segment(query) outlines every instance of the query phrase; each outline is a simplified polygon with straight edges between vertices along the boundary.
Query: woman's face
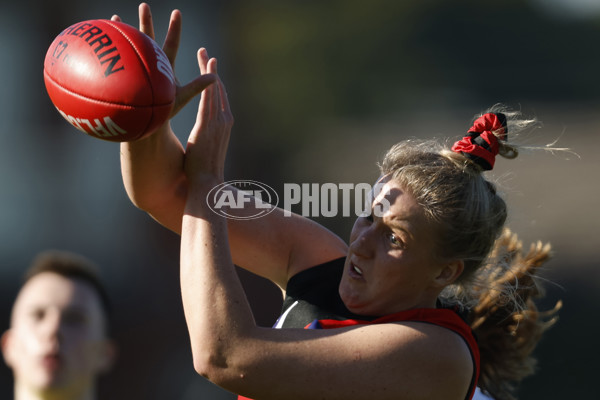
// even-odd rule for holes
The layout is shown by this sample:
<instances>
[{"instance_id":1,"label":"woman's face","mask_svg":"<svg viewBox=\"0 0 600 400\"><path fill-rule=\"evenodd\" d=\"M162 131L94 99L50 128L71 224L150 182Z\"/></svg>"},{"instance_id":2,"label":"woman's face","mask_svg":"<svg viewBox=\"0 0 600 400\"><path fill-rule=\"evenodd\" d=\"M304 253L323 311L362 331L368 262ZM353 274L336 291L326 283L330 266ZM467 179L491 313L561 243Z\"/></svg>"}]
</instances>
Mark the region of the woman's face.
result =
<instances>
[{"instance_id":1,"label":"woman's face","mask_svg":"<svg viewBox=\"0 0 600 400\"><path fill-rule=\"evenodd\" d=\"M434 307L437 296L441 290L435 279L443 268L443 264L435 259L434 246L435 231L432 225L426 219L422 208L410 193L406 191L395 181L387 181L373 201L373 208L370 216L357 218L351 233L349 250L339 290L342 299L349 310L360 315L381 316L413 308L426 307Z\"/></svg>"}]
</instances>

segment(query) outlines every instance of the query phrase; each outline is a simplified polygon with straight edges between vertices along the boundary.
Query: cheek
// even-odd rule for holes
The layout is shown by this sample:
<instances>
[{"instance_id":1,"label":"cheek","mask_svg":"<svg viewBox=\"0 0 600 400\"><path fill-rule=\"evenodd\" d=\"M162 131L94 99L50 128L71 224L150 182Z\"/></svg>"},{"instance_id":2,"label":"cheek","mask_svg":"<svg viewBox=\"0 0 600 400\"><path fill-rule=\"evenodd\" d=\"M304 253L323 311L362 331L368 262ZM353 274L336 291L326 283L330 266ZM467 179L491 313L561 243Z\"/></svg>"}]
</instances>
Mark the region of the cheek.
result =
<instances>
[{"instance_id":1,"label":"cheek","mask_svg":"<svg viewBox=\"0 0 600 400\"><path fill-rule=\"evenodd\" d=\"M377 275L377 284L382 290L399 295L409 292L420 286L424 279L426 278L422 266L414 262L407 256L394 257L390 255L386 254L380 265Z\"/></svg>"},{"instance_id":2,"label":"cheek","mask_svg":"<svg viewBox=\"0 0 600 400\"><path fill-rule=\"evenodd\" d=\"M85 353L90 348L92 343L92 339L84 332L75 331L71 331L65 330L63 336L63 340L61 344L62 347L72 353L76 354Z\"/></svg>"},{"instance_id":3,"label":"cheek","mask_svg":"<svg viewBox=\"0 0 600 400\"><path fill-rule=\"evenodd\" d=\"M36 377L36 357L40 352L40 347L39 343L31 333L25 330L20 331L13 331L11 340L6 349L6 361L13 371L13 372L16 377L27 376Z\"/></svg>"},{"instance_id":4,"label":"cheek","mask_svg":"<svg viewBox=\"0 0 600 400\"><path fill-rule=\"evenodd\" d=\"M37 334L35 326L28 326L28 327L20 329L15 332L15 348L19 353L28 356L34 354L43 352L43 345L39 334Z\"/></svg>"},{"instance_id":5,"label":"cheek","mask_svg":"<svg viewBox=\"0 0 600 400\"><path fill-rule=\"evenodd\" d=\"M378 274L376 279L374 282L374 288L378 293L378 297L385 298L394 298L407 291L407 285L410 285L410 280L407 281L401 272L397 269L395 270L388 270L384 273Z\"/></svg>"},{"instance_id":6,"label":"cheek","mask_svg":"<svg viewBox=\"0 0 600 400\"><path fill-rule=\"evenodd\" d=\"M103 341L95 335L90 335L89 332L71 332L65 335L65 339L62 346L67 357L71 359L74 366L82 371L80 372L93 370L101 352Z\"/></svg>"}]
</instances>

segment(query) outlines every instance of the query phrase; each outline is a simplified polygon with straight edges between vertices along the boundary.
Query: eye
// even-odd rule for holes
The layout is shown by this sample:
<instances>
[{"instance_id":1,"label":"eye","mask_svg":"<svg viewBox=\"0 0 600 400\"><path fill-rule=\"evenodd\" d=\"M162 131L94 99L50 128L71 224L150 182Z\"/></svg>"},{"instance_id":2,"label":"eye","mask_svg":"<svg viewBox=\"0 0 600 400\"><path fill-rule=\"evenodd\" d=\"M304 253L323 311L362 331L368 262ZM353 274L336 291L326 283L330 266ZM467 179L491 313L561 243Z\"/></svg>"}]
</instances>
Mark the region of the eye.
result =
<instances>
[{"instance_id":1,"label":"eye","mask_svg":"<svg viewBox=\"0 0 600 400\"><path fill-rule=\"evenodd\" d=\"M31 309L30 315L31 319L32 319L35 321L40 321L44 319L45 314L45 310L41 308L36 308L32 310Z\"/></svg>"},{"instance_id":2,"label":"eye","mask_svg":"<svg viewBox=\"0 0 600 400\"><path fill-rule=\"evenodd\" d=\"M393 247L400 248L404 248L404 243L399 239L397 235L392 232L388 234L388 239Z\"/></svg>"},{"instance_id":3,"label":"eye","mask_svg":"<svg viewBox=\"0 0 600 400\"><path fill-rule=\"evenodd\" d=\"M78 310L69 310L63 314L63 320L66 325L73 326L81 326L86 325L87 321L87 316L82 312Z\"/></svg>"}]
</instances>

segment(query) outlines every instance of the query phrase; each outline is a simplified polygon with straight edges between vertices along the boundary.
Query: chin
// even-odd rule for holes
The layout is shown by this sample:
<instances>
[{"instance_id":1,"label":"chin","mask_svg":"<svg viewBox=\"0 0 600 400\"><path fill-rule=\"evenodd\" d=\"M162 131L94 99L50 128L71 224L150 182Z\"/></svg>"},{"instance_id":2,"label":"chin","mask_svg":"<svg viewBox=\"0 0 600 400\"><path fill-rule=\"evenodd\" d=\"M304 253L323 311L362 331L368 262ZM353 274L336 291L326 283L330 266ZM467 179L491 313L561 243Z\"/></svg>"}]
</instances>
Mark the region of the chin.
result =
<instances>
[{"instance_id":1,"label":"chin","mask_svg":"<svg viewBox=\"0 0 600 400\"><path fill-rule=\"evenodd\" d=\"M46 373L44 377L39 381L39 387L44 390L53 390L63 388L65 385L65 380L62 374L56 373Z\"/></svg>"},{"instance_id":2,"label":"chin","mask_svg":"<svg viewBox=\"0 0 600 400\"><path fill-rule=\"evenodd\" d=\"M361 311L361 307L360 294L344 285L342 281L339 290L339 294L342 301L348 310L355 314L360 315L368 315Z\"/></svg>"}]
</instances>

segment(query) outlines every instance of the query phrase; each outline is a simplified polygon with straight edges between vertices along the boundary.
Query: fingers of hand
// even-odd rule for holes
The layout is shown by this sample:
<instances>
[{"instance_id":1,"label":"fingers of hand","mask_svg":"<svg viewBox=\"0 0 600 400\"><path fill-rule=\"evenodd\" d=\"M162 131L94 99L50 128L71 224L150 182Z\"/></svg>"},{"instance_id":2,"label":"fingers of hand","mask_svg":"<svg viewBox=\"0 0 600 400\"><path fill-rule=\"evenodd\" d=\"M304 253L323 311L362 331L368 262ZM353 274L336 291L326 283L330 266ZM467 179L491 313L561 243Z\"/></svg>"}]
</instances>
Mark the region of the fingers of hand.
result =
<instances>
[{"instance_id":1,"label":"fingers of hand","mask_svg":"<svg viewBox=\"0 0 600 400\"><path fill-rule=\"evenodd\" d=\"M224 121L229 122L233 120L231 113L230 107L225 86L221 79L219 78L217 68L217 60L213 58L209 60L207 72L216 75L216 80L215 84L210 87L214 87L213 102L214 100L214 108L217 109L221 117Z\"/></svg>"},{"instance_id":2,"label":"fingers of hand","mask_svg":"<svg viewBox=\"0 0 600 400\"><path fill-rule=\"evenodd\" d=\"M203 92L206 88L214 83L216 79L216 75L207 73L207 66L209 59L205 49L200 49L197 54L199 66L201 71L200 75L182 87L177 80L176 96L175 105L171 113L171 117L175 116L189 101L197 95ZM200 110L202 106L199 110L198 119L201 115Z\"/></svg>"},{"instance_id":3,"label":"fingers of hand","mask_svg":"<svg viewBox=\"0 0 600 400\"><path fill-rule=\"evenodd\" d=\"M219 90L220 106L222 111L224 114L227 120L233 120L229 102L225 86L221 80L220 79L218 80Z\"/></svg>"},{"instance_id":4,"label":"fingers of hand","mask_svg":"<svg viewBox=\"0 0 600 400\"><path fill-rule=\"evenodd\" d=\"M151 11L149 5L145 3L141 3L138 8L139 20L139 30L147 35L153 39L155 38L153 23Z\"/></svg>"},{"instance_id":5,"label":"fingers of hand","mask_svg":"<svg viewBox=\"0 0 600 400\"><path fill-rule=\"evenodd\" d=\"M181 88L183 90L189 93L189 97L191 98L205 90L208 86L214 83L217 79L216 75L212 74L204 74L197 77L193 80Z\"/></svg>"},{"instance_id":6,"label":"fingers of hand","mask_svg":"<svg viewBox=\"0 0 600 400\"><path fill-rule=\"evenodd\" d=\"M207 52L205 48L202 48L198 50L197 56L201 74L203 75L207 73L207 66L209 59Z\"/></svg>"},{"instance_id":7,"label":"fingers of hand","mask_svg":"<svg viewBox=\"0 0 600 400\"><path fill-rule=\"evenodd\" d=\"M230 108L225 87L222 81L218 75L217 66L217 61L215 58L211 58L207 65L207 73L216 75L216 82L209 87L211 90L211 100L212 104L211 111L211 117L218 118L222 121L228 123L232 123L233 119Z\"/></svg>"},{"instance_id":8,"label":"fingers of hand","mask_svg":"<svg viewBox=\"0 0 600 400\"><path fill-rule=\"evenodd\" d=\"M180 44L180 40L182 27L182 16L180 10L174 10L171 14L169 25L166 37L163 45L163 49L169 60L174 70L175 61L178 49Z\"/></svg>"},{"instance_id":9,"label":"fingers of hand","mask_svg":"<svg viewBox=\"0 0 600 400\"><path fill-rule=\"evenodd\" d=\"M122 22L121 18L117 15L116 14L111 17L111 21L118 22Z\"/></svg>"},{"instance_id":10,"label":"fingers of hand","mask_svg":"<svg viewBox=\"0 0 600 400\"><path fill-rule=\"evenodd\" d=\"M203 124L205 124L212 120L216 117L217 107L215 105L219 104L218 95L219 97L219 91L215 84L214 84L207 87L203 92L200 107L200 119ZM217 74L216 59L213 58L208 61L206 71L211 74Z\"/></svg>"},{"instance_id":11,"label":"fingers of hand","mask_svg":"<svg viewBox=\"0 0 600 400\"><path fill-rule=\"evenodd\" d=\"M216 81L210 85L203 91L198 113L198 121L200 129L210 129L210 126L227 126L231 127L233 120L224 85L218 76L217 65L217 59L211 58L207 64L207 75L213 75Z\"/></svg>"},{"instance_id":12,"label":"fingers of hand","mask_svg":"<svg viewBox=\"0 0 600 400\"><path fill-rule=\"evenodd\" d=\"M216 78L213 74L205 74L197 77L193 80L184 86L178 86L177 89L176 99L174 108L172 111L171 116L175 115L193 98L207 88L207 87L215 82Z\"/></svg>"}]
</instances>

